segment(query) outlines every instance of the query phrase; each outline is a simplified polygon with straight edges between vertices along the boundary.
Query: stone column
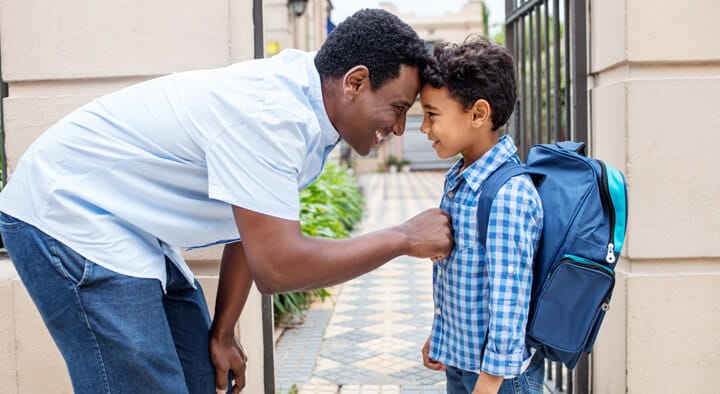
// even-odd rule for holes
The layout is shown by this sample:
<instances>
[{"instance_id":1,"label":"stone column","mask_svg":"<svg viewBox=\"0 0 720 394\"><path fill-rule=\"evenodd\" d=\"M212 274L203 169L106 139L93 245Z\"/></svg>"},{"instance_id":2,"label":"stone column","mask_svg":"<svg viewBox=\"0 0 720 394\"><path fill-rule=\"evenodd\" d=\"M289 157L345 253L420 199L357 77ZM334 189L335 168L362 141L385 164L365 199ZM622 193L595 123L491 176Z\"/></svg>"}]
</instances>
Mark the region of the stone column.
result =
<instances>
[{"instance_id":1,"label":"stone column","mask_svg":"<svg viewBox=\"0 0 720 394\"><path fill-rule=\"evenodd\" d=\"M625 247L618 268L614 299L593 352L592 375L594 393L688 393L713 392L720 383L720 335L717 330L720 320L720 244L720 168L717 163L720 141L720 45L716 42L720 36L720 3L715 0L690 0L686 2L662 0L590 0L590 14L592 150L595 156L606 160L626 174L628 183L629 223Z\"/></svg>"}]
</instances>

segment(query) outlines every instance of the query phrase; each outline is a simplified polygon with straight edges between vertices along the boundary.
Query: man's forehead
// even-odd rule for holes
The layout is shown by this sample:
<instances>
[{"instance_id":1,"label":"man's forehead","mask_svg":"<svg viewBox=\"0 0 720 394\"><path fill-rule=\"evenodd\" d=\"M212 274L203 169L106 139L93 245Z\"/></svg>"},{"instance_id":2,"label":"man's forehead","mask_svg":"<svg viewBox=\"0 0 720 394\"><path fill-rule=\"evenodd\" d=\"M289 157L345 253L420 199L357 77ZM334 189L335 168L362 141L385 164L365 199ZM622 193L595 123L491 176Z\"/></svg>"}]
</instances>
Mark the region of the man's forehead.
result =
<instances>
[{"instance_id":1,"label":"man's forehead","mask_svg":"<svg viewBox=\"0 0 720 394\"><path fill-rule=\"evenodd\" d=\"M418 68L413 66L402 65L400 72L399 81L404 89L405 98L411 105L420 90L420 76Z\"/></svg>"}]
</instances>

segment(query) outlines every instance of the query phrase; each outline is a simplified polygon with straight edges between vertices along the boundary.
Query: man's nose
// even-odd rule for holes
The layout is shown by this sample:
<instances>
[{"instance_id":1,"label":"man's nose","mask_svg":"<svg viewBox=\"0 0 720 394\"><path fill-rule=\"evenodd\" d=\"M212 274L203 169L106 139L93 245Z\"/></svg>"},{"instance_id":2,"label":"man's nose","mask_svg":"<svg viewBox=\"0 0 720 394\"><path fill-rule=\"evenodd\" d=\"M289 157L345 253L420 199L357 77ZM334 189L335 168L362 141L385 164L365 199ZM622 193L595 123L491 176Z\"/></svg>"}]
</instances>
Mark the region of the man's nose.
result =
<instances>
[{"instance_id":1,"label":"man's nose","mask_svg":"<svg viewBox=\"0 0 720 394\"><path fill-rule=\"evenodd\" d=\"M406 115L407 114L403 113L396 123L391 126L390 129L393 134L400 136L404 134L406 123Z\"/></svg>"}]
</instances>

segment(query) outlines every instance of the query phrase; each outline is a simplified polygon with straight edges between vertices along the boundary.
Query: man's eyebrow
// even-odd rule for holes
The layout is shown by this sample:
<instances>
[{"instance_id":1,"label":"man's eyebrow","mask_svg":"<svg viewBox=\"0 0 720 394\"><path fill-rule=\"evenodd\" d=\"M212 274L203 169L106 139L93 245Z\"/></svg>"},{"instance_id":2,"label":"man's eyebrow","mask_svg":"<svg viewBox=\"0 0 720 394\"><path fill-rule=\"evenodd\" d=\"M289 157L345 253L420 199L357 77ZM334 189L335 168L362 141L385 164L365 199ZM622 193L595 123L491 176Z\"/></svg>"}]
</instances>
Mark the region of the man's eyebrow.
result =
<instances>
[{"instance_id":1,"label":"man's eyebrow","mask_svg":"<svg viewBox=\"0 0 720 394\"><path fill-rule=\"evenodd\" d=\"M406 102L408 101L400 100L395 103L396 105L400 105L406 108L406 109L411 107L412 105L413 104Z\"/></svg>"}]
</instances>

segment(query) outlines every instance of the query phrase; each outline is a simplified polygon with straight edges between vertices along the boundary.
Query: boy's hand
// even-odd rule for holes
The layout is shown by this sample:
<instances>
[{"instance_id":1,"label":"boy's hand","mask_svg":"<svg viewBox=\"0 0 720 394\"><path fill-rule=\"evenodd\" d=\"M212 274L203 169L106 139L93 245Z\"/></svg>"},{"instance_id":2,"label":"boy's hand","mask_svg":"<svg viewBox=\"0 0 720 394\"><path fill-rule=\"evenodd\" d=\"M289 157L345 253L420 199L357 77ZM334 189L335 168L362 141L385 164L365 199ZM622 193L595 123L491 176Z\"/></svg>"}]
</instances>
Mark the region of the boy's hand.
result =
<instances>
[{"instance_id":1,"label":"boy's hand","mask_svg":"<svg viewBox=\"0 0 720 394\"><path fill-rule=\"evenodd\" d=\"M472 394L497 394L501 385L503 381L503 377L499 376L491 375L481 371L477 380L474 388Z\"/></svg>"},{"instance_id":2,"label":"boy's hand","mask_svg":"<svg viewBox=\"0 0 720 394\"><path fill-rule=\"evenodd\" d=\"M445 366L444 364L433 359L429 358L429 354L430 338L428 338L421 350L423 361L424 366L429 369L439 371L445 371Z\"/></svg>"},{"instance_id":3,"label":"boy's hand","mask_svg":"<svg viewBox=\"0 0 720 394\"><path fill-rule=\"evenodd\" d=\"M400 230L404 233L408 241L407 255L422 258L428 258L447 257L450 253L453 247L453 238L451 229L449 216L439 208L431 208L417 215L399 226Z\"/></svg>"}]
</instances>

